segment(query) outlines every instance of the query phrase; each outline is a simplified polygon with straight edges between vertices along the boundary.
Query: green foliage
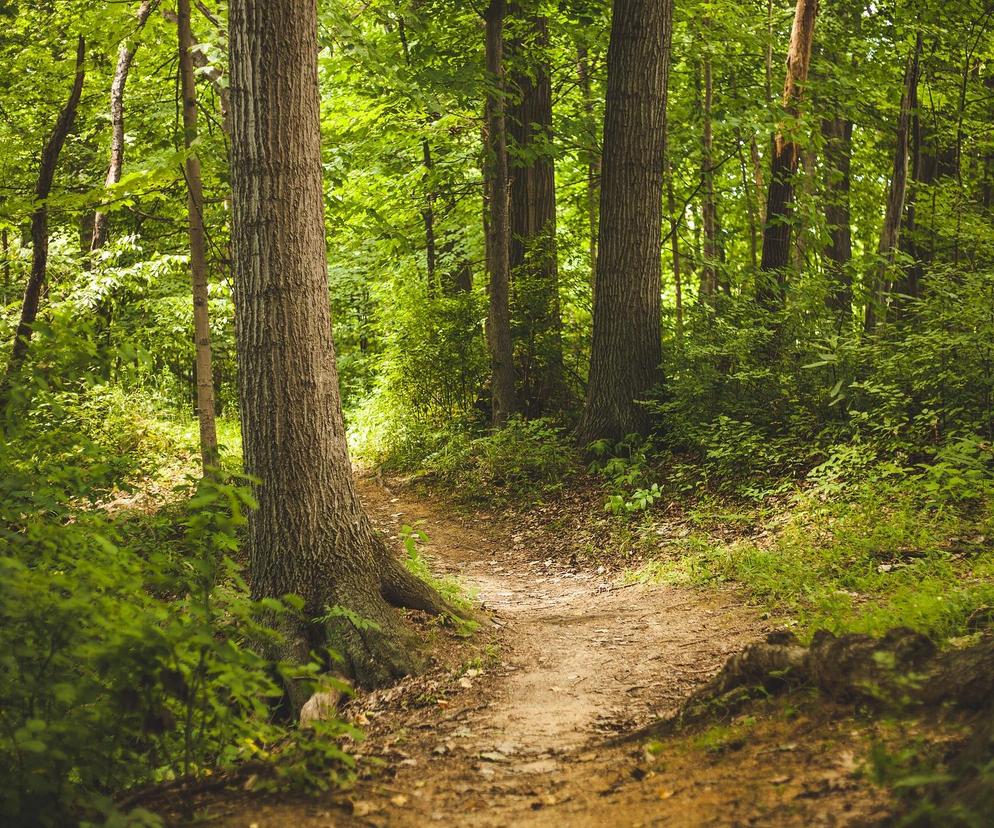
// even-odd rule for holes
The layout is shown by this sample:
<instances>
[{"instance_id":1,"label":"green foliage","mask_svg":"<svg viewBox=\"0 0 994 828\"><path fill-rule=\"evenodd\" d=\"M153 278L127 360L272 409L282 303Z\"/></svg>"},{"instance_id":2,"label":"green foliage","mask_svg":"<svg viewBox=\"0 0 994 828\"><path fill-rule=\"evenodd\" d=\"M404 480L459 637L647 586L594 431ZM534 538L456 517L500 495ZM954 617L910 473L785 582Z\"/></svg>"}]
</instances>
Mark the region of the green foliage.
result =
<instances>
[{"instance_id":1,"label":"green foliage","mask_svg":"<svg viewBox=\"0 0 994 828\"><path fill-rule=\"evenodd\" d=\"M266 614L299 611L297 601L254 603L232 558L246 509L253 506L248 490L229 482L203 482L173 518L176 522L161 546L148 546L141 541L151 528L143 522L118 524L97 512L64 512L59 516L23 512L19 500L5 498L0 533L0 791L0 810L14 823L61 825L73 818L112 813L114 793L137 785L193 776L264 755L289 735L272 720L271 704L281 696L280 676L315 677L317 665L274 665L262 654L277 634L261 623ZM336 746L316 749L299 740L288 750L297 757L280 771L295 785L303 774L324 780L341 778L351 765ZM318 755L333 761L323 775L316 773Z\"/></svg>"},{"instance_id":2,"label":"green foliage","mask_svg":"<svg viewBox=\"0 0 994 828\"><path fill-rule=\"evenodd\" d=\"M420 460L422 478L449 491L461 500L474 503L533 499L561 487L564 479L576 469L577 456L560 427L550 420L540 419L528 421L516 417L509 420L504 428L478 435L458 427L448 432L436 433L436 441Z\"/></svg>"},{"instance_id":3,"label":"green foliage","mask_svg":"<svg viewBox=\"0 0 994 828\"><path fill-rule=\"evenodd\" d=\"M658 482L650 482L647 466L653 449L651 444L636 434L630 434L616 444L606 440L594 441L586 449L594 458L588 469L608 481L611 490L604 508L615 515L630 515L647 510L663 495Z\"/></svg>"}]
</instances>

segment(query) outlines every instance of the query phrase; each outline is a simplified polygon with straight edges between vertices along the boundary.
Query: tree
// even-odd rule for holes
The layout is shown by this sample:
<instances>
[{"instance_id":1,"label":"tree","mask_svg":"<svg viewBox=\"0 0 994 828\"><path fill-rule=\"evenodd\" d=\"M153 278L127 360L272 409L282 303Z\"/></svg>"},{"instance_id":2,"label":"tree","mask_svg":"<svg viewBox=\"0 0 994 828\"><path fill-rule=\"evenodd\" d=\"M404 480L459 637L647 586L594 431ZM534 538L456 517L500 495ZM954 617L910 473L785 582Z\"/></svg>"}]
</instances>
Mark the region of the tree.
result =
<instances>
[{"instance_id":1,"label":"tree","mask_svg":"<svg viewBox=\"0 0 994 828\"><path fill-rule=\"evenodd\" d=\"M510 160L510 227L509 264L517 313L516 338L518 342L517 374L521 385L521 402L526 415L536 416L563 403L563 364L556 236L555 162L551 151L552 125L552 93L548 59L548 20L536 14L524 14L518 4L513 7L525 29L525 38L514 41L510 50L514 68L511 84L512 101L507 116Z\"/></svg>"},{"instance_id":2,"label":"tree","mask_svg":"<svg viewBox=\"0 0 994 828\"><path fill-rule=\"evenodd\" d=\"M830 236L824 252L830 281L827 299L829 307L833 309L842 326L852 314L852 280L850 270L852 254L851 205L851 170L853 121L836 112L832 116L822 119L821 128L825 146L825 217Z\"/></svg>"},{"instance_id":3,"label":"tree","mask_svg":"<svg viewBox=\"0 0 994 828\"><path fill-rule=\"evenodd\" d=\"M31 269L25 291L20 319L15 330L13 346L3 386L0 390L0 400L5 399L12 379L19 371L25 359L39 308L42 289L46 279L49 241L48 228L49 211L47 202L52 186L56 169L63 146L75 120L85 77L85 39L80 35L77 44L74 81L68 98L44 147L35 188L35 205L31 220L32 260Z\"/></svg>"},{"instance_id":4,"label":"tree","mask_svg":"<svg viewBox=\"0 0 994 828\"><path fill-rule=\"evenodd\" d=\"M613 7L608 65L597 272L590 369L585 406L576 432L582 443L601 438L617 438L647 429L647 415L637 400L660 380L661 342L661 241L663 162L666 124L666 99L669 68L669 33L672 22L672 0L618 0Z\"/></svg>"},{"instance_id":5,"label":"tree","mask_svg":"<svg viewBox=\"0 0 994 828\"><path fill-rule=\"evenodd\" d=\"M774 309L782 305L791 250L791 206L793 198L794 177L797 171L800 147L791 133L795 128L789 121L800 117L800 104L810 65L815 24L818 8L818 0L797 0L787 60L787 69L782 101L786 120L780 127L774 139L770 182L768 191L761 261L756 293L759 304L768 309Z\"/></svg>"},{"instance_id":6,"label":"tree","mask_svg":"<svg viewBox=\"0 0 994 828\"><path fill-rule=\"evenodd\" d=\"M329 644L344 656L346 670L363 686L377 685L418 668L417 648L394 607L409 607L436 613L452 612L447 603L392 555L363 510L351 476L331 324L324 218L319 113L317 20L314 0L234 0L230 7L232 231L238 349L239 393L246 472L258 479L258 508L249 516L248 547L253 594L260 598L296 593L304 599L303 617L277 620L286 637L277 654L300 663L313 650ZM300 692L291 687L292 701L301 704Z\"/></svg>"},{"instance_id":7,"label":"tree","mask_svg":"<svg viewBox=\"0 0 994 828\"><path fill-rule=\"evenodd\" d=\"M492 421L497 425L503 424L518 409L510 321L510 240L505 75L503 61L503 29L506 12L506 0L491 0L484 16L486 24L486 65L488 89L485 108L485 169L487 262L489 278L489 306L486 329L491 368Z\"/></svg>"},{"instance_id":8,"label":"tree","mask_svg":"<svg viewBox=\"0 0 994 828\"><path fill-rule=\"evenodd\" d=\"M124 102L126 85L137 46L132 44L131 39L124 39L119 46L117 61L110 94L110 112L112 133L108 168L104 187L111 188L119 182L122 174L125 152L125 111ZM109 231L109 215L104 211L98 210L93 217L93 229L90 250L98 250L106 244ZM140 31L145 25L154 7L152 0L142 0L136 13L136 30Z\"/></svg>"},{"instance_id":9,"label":"tree","mask_svg":"<svg viewBox=\"0 0 994 828\"><path fill-rule=\"evenodd\" d=\"M208 304L208 291L205 232L203 211L204 207L201 167L196 147L198 134L197 95L192 51L193 45L191 26L190 0L178 0L178 33L180 74L183 104L184 145L186 149L185 175L188 193L187 205L193 304L195 356L196 398L202 460L205 473L218 462L214 400L213 369Z\"/></svg>"},{"instance_id":10,"label":"tree","mask_svg":"<svg viewBox=\"0 0 994 828\"><path fill-rule=\"evenodd\" d=\"M913 111L917 106L917 92L920 56L923 42L921 33L918 33L914 47L907 59L896 133L896 146L885 216L878 249L879 262L875 270L866 306L864 325L867 332L874 331L878 321L884 314L889 287L888 282L898 249L908 183L909 154Z\"/></svg>"}]
</instances>

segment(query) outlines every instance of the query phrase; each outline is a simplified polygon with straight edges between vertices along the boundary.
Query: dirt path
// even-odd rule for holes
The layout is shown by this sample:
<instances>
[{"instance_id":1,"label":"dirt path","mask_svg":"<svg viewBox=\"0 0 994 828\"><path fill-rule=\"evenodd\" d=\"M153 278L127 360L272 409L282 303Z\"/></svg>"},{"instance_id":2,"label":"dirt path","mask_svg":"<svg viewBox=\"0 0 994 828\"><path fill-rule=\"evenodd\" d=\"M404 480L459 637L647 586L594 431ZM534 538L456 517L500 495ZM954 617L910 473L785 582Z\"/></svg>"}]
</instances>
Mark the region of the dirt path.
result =
<instances>
[{"instance_id":1,"label":"dirt path","mask_svg":"<svg viewBox=\"0 0 994 828\"><path fill-rule=\"evenodd\" d=\"M747 737L697 746L671 746L651 757L638 742L624 747L605 747L606 737L628 732L667 712L718 670L728 655L763 633L757 615L727 595L713 598L673 587L620 586L603 573L584 571L544 558L536 540L485 515L470 517L365 480L362 497L384 533L397 537L402 525L417 525L431 537L423 552L436 573L454 577L491 611L497 626L492 645L470 663L363 698L352 712L372 734L363 751L386 759L387 770L350 792L345 815L341 800L268 803L216 814L224 825L282 826L355 825L392 826L453 825L458 826L827 825L863 823L880 810L874 794L852 779L853 755L844 748L847 736L829 723L804 721L749 723ZM803 746L793 741L799 728L807 733Z\"/></svg>"}]
</instances>

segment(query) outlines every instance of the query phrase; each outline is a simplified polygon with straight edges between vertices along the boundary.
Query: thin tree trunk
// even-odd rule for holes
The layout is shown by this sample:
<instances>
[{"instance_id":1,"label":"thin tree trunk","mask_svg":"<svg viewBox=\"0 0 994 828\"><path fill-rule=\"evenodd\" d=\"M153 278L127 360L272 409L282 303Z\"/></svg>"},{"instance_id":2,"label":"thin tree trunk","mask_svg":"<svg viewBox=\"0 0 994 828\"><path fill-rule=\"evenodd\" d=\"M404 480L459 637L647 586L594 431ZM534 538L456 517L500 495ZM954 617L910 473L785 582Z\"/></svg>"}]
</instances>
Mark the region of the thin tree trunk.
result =
<instances>
[{"instance_id":1,"label":"thin tree trunk","mask_svg":"<svg viewBox=\"0 0 994 828\"><path fill-rule=\"evenodd\" d=\"M824 251L830 282L826 300L829 307L834 310L841 328L852 314L852 281L850 269L852 254L851 210L850 202L853 121L837 115L832 118L823 119L821 127L825 145L825 215L830 235L830 240Z\"/></svg>"},{"instance_id":2,"label":"thin tree trunk","mask_svg":"<svg viewBox=\"0 0 994 828\"><path fill-rule=\"evenodd\" d=\"M309 660L312 651L330 646L344 657L344 669L364 687L385 682L419 667L418 644L391 605L439 613L452 611L448 604L402 565L375 532L357 496L351 474L332 335L325 234L319 108L317 18L314 0L232 0L230 11L233 241L240 405L246 472L263 481L256 489L258 508L249 514L248 539L253 594L258 598L298 594L305 600L304 611L275 618L286 638L273 655L299 663ZM291 687L291 701L299 707L303 700L299 689Z\"/></svg>"},{"instance_id":3,"label":"thin tree trunk","mask_svg":"<svg viewBox=\"0 0 994 828\"><path fill-rule=\"evenodd\" d=\"M760 227L765 226L766 218L766 201L765 197L766 191L762 166L762 160L755 134L753 135L750 142L750 154L753 172L753 184L755 191L755 201L757 208Z\"/></svg>"},{"instance_id":4,"label":"thin tree trunk","mask_svg":"<svg viewBox=\"0 0 994 828\"><path fill-rule=\"evenodd\" d=\"M713 94L711 58L709 52L709 44L704 43L701 67L701 108L703 125L702 138L701 170L702 190L703 257L700 296L703 302L712 302L718 291L717 261L718 257L716 227L717 223L713 171L713 151L712 104ZM705 30L710 23L705 20Z\"/></svg>"},{"instance_id":5,"label":"thin tree trunk","mask_svg":"<svg viewBox=\"0 0 994 828\"><path fill-rule=\"evenodd\" d=\"M590 131L587 164L586 203L588 230L588 239L590 270L590 284L591 296L594 296L597 267L598 239L598 213L599 185L601 173L601 157L596 148L596 125L594 121L594 99L592 90L591 71L589 55L585 46L577 45L577 68L585 115Z\"/></svg>"},{"instance_id":6,"label":"thin tree trunk","mask_svg":"<svg viewBox=\"0 0 994 828\"><path fill-rule=\"evenodd\" d=\"M424 205L421 212L425 235L426 245L427 294L429 299L434 298L437 291L437 249L435 231L435 204L437 197L432 180L434 168L430 144L426 136L422 141L422 163L424 170L424 179L427 184ZM406 65L411 69L412 63L404 20L402 16L398 21L398 31ZM434 118L428 117L429 122Z\"/></svg>"},{"instance_id":7,"label":"thin tree trunk","mask_svg":"<svg viewBox=\"0 0 994 828\"><path fill-rule=\"evenodd\" d=\"M772 310L781 307L784 299L787 269L790 263L791 239L791 206L793 198L793 181L799 158L799 146L782 126L775 136L767 201L762 254L756 294L759 305ZM814 31L818 7L817 0L797 0L789 50L783 100L784 113L792 120L800 115L800 102L809 70Z\"/></svg>"},{"instance_id":8,"label":"thin tree trunk","mask_svg":"<svg viewBox=\"0 0 994 828\"><path fill-rule=\"evenodd\" d=\"M910 145L911 120L916 101L922 36L919 32L914 49L907 59L900 109L896 133L896 144L893 169L889 190L885 218L878 249L879 264L874 270L874 275L866 305L865 330L871 333L885 316L887 296L889 289L888 281L891 276L896 254L899 248L900 234L907 187Z\"/></svg>"},{"instance_id":9,"label":"thin tree trunk","mask_svg":"<svg viewBox=\"0 0 994 828\"><path fill-rule=\"evenodd\" d=\"M758 227L755 204L752 196L747 163L744 150L744 143L740 133L737 138L741 180L746 208L746 212L749 229L750 259L753 270L758 269L758 242L757 233Z\"/></svg>"},{"instance_id":10,"label":"thin tree trunk","mask_svg":"<svg viewBox=\"0 0 994 828\"><path fill-rule=\"evenodd\" d=\"M521 403L526 416L535 417L564 404L562 337L556 238L555 162L551 150L552 126L552 88L545 50L548 46L548 24L545 18L528 14L527 23L531 33L528 54L524 53L521 42L511 45L519 66L511 81L516 93L507 114L510 158L510 232L509 265L518 314L517 329L518 349L517 374L521 389ZM512 6L512 13L520 14L519 6ZM530 66L522 66L531 54Z\"/></svg>"},{"instance_id":11,"label":"thin tree trunk","mask_svg":"<svg viewBox=\"0 0 994 828\"><path fill-rule=\"evenodd\" d=\"M218 463L214 397L212 357L208 305L208 289L201 167L194 145L198 135L197 97L192 52L193 45L190 14L190 0L178 0L178 39L180 74L183 102L184 145L188 153L185 165L185 174L188 192L188 226L193 302L196 386L196 405L199 424L202 460L205 475Z\"/></svg>"},{"instance_id":12,"label":"thin tree trunk","mask_svg":"<svg viewBox=\"0 0 994 828\"><path fill-rule=\"evenodd\" d=\"M137 47L133 48L130 40L125 39L119 46L116 68L111 88L110 101L110 111L112 132L109 163L104 187L110 188L119 182L122 174L125 151L124 104L125 90L130 69ZM103 247L107 242L109 230L109 215L99 210L94 214L90 248L93 252ZM144 26L154 7L152 0L142 0L136 14L137 26L135 31L140 31Z\"/></svg>"},{"instance_id":13,"label":"thin tree trunk","mask_svg":"<svg viewBox=\"0 0 994 828\"><path fill-rule=\"evenodd\" d=\"M21 315L15 333L11 356L3 385L0 389L0 404L6 401L10 381L19 371L26 357L39 307L42 289L45 284L48 254L48 212L47 199L50 193L61 150L74 123L85 77L85 39L80 35L77 45L74 82L68 99L60 114L43 150L35 191L35 207L31 221L32 257L31 269L25 291Z\"/></svg>"},{"instance_id":14,"label":"thin tree trunk","mask_svg":"<svg viewBox=\"0 0 994 828\"><path fill-rule=\"evenodd\" d=\"M629 433L646 431L649 417L637 401L660 380L661 217L669 51L666 47L672 22L672 0L616 0L613 9L609 53L600 213L599 246L592 351L586 402L576 434L583 444L599 438L620 439Z\"/></svg>"},{"instance_id":15,"label":"thin tree trunk","mask_svg":"<svg viewBox=\"0 0 994 828\"><path fill-rule=\"evenodd\" d=\"M491 368L492 417L494 425L502 425L517 409L513 355L510 325L510 246L508 168L505 113L506 109L506 88L503 61L503 25L506 14L506 0L491 0L486 12L486 67L490 88L486 102L486 177L488 182L487 231L487 255L489 278L489 308L487 322L487 339Z\"/></svg>"},{"instance_id":16,"label":"thin tree trunk","mask_svg":"<svg viewBox=\"0 0 994 828\"><path fill-rule=\"evenodd\" d=\"M9 234L8 228L4 227L0 232L0 247L2 247L3 261L3 286L2 295L0 295L0 305L6 306L11 285L11 264Z\"/></svg>"}]
</instances>

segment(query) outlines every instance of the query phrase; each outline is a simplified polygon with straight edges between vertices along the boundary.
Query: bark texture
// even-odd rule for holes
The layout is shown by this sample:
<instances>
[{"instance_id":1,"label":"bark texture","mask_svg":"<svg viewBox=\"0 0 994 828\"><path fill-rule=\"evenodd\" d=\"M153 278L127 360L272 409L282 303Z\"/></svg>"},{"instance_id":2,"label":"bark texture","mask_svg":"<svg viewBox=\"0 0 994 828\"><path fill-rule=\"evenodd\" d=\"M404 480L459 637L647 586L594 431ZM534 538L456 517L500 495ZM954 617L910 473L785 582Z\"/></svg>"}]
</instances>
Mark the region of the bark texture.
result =
<instances>
[{"instance_id":1,"label":"bark texture","mask_svg":"<svg viewBox=\"0 0 994 828\"><path fill-rule=\"evenodd\" d=\"M195 147L198 135L197 93L194 70L190 0L177 0L177 20L180 76L183 106L184 145L188 153L184 169L188 193L188 228L193 305L195 358L196 402L203 469L206 474L218 464L218 458L213 379L213 366L209 320L206 245L203 212L204 203L200 162Z\"/></svg>"},{"instance_id":2,"label":"bark texture","mask_svg":"<svg viewBox=\"0 0 994 828\"><path fill-rule=\"evenodd\" d=\"M608 60L608 83L605 118L598 255L591 361L585 407L576 434L584 444L599 438L619 439L627 434L647 430L647 414L637 401L660 380L661 239L663 168L669 52L666 46L672 21L672 0L619 0L614 4Z\"/></svg>"},{"instance_id":3,"label":"bark texture","mask_svg":"<svg viewBox=\"0 0 994 828\"><path fill-rule=\"evenodd\" d=\"M487 261L489 277L489 305L486 330L491 369L492 418L495 425L501 425L518 409L510 321L510 239L507 138L506 125L506 87L503 61L504 43L503 30L507 4L502 0L491 0L485 13L486 29L486 67L490 88L486 99L485 172Z\"/></svg>"},{"instance_id":4,"label":"bark texture","mask_svg":"<svg viewBox=\"0 0 994 828\"><path fill-rule=\"evenodd\" d=\"M330 645L345 657L345 667L361 686L380 684L416 669L420 662L409 632L392 606L403 606L439 613L452 611L435 592L408 572L375 532L360 503L351 477L332 335L325 238L319 118L317 18L314 0L233 0L230 11L233 242L240 402L246 471L262 481L257 490L259 508L250 514L248 538L253 593L258 597L296 593L305 599L304 618L280 620L288 639L278 655L300 662L312 649ZM298 708L307 699L290 694Z\"/></svg>"},{"instance_id":5,"label":"bark texture","mask_svg":"<svg viewBox=\"0 0 994 828\"><path fill-rule=\"evenodd\" d=\"M7 366L6 378L0 391L0 401L7 397L9 380L18 373L26 357L34 325L37 318L42 290L46 278L48 254L48 208L47 204L60 154L74 122L83 87L85 75L85 39L80 35L77 44L74 81L68 98L43 149L35 191L35 207L31 220L32 257L31 269L25 291L21 314L15 333L11 356Z\"/></svg>"},{"instance_id":6,"label":"bark texture","mask_svg":"<svg viewBox=\"0 0 994 828\"><path fill-rule=\"evenodd\" d=\"M507 126L509 141L510 177L510 236L509 261L515 310L516 363L522 409L525 416L536 417L560 407L563 402L563 363L556 235L555 165L551 147L552 135L552 88L546 53L548 46L548 23L542 16L524 15L528 35L524 41L513 43L510 51L516 65L511 80L512 102L508 109ZM512 6L512 14L521 15L520 7Z\"/></svg>"},{"instance_id":7,"label":"bark texture","mask_svg":"<svg viewBox=\"0 0 994 828\"><path fill-rule=\"evenodd\" d=\"M775 309L783 304L791 250L791 213L794 177L797 171L800 147L789 133L790 125L783 125L774 138L770 181L768 190L761 261L757 287L757 300L764 308ZM787 68L783 97L783 106L788 119L799 117L803 88L808 76L818 4L817 0L797 0L787 62Z\"/></svg>"}]
</instances>

